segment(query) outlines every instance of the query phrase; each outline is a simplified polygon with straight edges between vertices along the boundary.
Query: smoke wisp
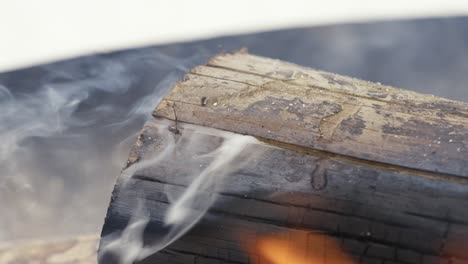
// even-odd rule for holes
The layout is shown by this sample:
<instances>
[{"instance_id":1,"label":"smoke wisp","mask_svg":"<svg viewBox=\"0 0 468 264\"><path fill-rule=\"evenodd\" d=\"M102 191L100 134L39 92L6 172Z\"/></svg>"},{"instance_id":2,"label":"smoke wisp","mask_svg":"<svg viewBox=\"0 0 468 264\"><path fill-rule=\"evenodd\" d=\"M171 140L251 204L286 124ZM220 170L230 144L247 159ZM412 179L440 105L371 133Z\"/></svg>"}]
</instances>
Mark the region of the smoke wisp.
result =
<instances>
[{"instance_id":1,"label":"smoke wisp","mask_svg":"<svg viewBox=\"0 0 468 264\"><path fill-rule=\"evenodd\" d=\"M216 200L218 194L223 188L223 181L248 162L254 162L261 153L252 147L260 143L253 137L212 130L206 128L184 129L181 135L172 134L162 123L157 129L164 145L155 155L142 160L125 170L123 174L127 182L134 176L149 168L155 170L162 166L176 164L184 166L184 170L192 173L175 175L162 175L161 177L189 183L187 187L181 190L180 184L176 186L166 183L164 193L168 199L170 205L164 213L162 223L165 227L165 232L151 245L144 245L142 241L144 230L151 217L144 205L142 198L126 228L119 235L113 234L106 238L106 242L100 253L101 258L109 253L117 257L121 264L126 264L143 259L163 249L186 233L201 219ZM216 137L222 141L213 149L206 149ZM125 191L126 185L125 181L119 191Z\"/></svg>"},{"instance_id":2,"label":"smoke wisp","mask_svg":"<svg viewBox=\"0 0 468 264\"><path fill-rule=\"evenodd\" d=\"M206 57L202 54L179 59L160 53L144 51L119 54L118 59L107 55L86 57L23 70L20 77L13 73L0 76L0 206L2 213L0 220L0 241L35 238L60 237L86 233L97 233L101 228L110 193L114 182L127 158L130 147L135 141L137 134L155 106L188 69L202 62Z\"/></svg>"}]
</instances>

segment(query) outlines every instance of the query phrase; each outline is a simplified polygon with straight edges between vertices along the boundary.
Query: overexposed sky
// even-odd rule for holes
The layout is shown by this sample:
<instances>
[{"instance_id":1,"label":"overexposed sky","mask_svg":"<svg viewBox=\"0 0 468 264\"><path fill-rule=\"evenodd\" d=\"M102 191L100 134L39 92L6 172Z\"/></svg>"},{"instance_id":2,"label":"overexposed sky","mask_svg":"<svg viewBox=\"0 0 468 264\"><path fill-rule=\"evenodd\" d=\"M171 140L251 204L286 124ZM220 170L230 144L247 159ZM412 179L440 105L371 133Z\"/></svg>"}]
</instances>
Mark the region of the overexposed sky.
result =
<instances>
[{"instance_id":1,"label":"overexposed sky","mask_svg":"<svg viewBox=\"0 0 468 264\"><path fill-rule=\"evenodd\" d=\"M0 71L3 71L95 52L181 41L185 41L239 33L246 33L283 28L346 22L441 16L468 15L468 0L390 0L386 1L370 0L329 0L325 1L303 0L270 1L258 0L238 0L234 1L210 0L84 0L75 1L59 0L0 0Z\"/></svg>"}]
</instances>

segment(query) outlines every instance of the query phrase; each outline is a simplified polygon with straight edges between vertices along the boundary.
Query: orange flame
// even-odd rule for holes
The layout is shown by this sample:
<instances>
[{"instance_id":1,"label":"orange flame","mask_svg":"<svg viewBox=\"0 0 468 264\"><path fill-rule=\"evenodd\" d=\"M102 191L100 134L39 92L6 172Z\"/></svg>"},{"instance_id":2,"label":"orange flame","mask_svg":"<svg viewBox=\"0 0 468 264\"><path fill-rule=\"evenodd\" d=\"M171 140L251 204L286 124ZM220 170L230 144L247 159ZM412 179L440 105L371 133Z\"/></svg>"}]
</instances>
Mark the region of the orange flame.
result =
<instances>
[{"instance_id":1,"label":"orange flame","mask_svg":"<svg viewBox=\"0 0 468 264\"><path fill-rule=\"evenodd\" d=\"M337 242L331 237L321 234L302 231L293 231L285 234L264 236L256 239L255 243L251 244L249 251L253 254L252 257L257 259L257 264L345 264L352 264L356 262L342 250Z\"/></svg>"}]
</instances>

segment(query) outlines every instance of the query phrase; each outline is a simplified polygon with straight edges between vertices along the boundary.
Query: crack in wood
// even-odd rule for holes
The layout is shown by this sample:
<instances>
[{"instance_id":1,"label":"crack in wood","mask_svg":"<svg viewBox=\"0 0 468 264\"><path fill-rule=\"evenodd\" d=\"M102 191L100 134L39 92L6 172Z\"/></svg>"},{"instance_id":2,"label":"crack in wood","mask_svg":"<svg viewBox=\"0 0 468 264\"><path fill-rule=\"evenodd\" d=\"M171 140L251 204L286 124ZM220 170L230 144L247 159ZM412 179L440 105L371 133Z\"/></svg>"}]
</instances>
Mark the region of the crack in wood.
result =
<instances>
[{"instance_id":1,"label":"crack in wood","mask_svg":"<svg viewBox=\"0 0 468 264\"><path fill-rule=\"evenodd\" d=\"M328 115L321 119L319 127L320 135L320 139L324 139L332 142L336 129L342 124L344 120L354 117L360 110L362 106L354 106L347 104L340 104L342 108L339 112Z\"/></svg>"}]
</instances>

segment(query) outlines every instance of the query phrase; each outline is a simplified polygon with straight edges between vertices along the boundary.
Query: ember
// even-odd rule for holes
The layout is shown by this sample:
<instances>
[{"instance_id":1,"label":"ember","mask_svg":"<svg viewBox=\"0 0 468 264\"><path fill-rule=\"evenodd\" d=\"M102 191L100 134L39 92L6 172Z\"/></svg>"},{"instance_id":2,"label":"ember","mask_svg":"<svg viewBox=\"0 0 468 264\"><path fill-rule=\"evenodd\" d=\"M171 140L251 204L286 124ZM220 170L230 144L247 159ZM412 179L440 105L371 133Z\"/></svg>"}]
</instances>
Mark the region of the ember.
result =
<instances>
[{"instance_id":1,"label":"ember","mask_svg":"<svg viewBox=\"0 0 468 264\"><path fill-rule=\"evenodd\" d=\"M338 242L334 239L324 234L304 231L294 231L286 234L278 235L271 235L262 237L253 245L254 249L252 250L258 259L258 264L288 264L292 263L297 264L348 264L355 263L352 258L345 253L340 247Z\"/></svg>"}]
</instances>

